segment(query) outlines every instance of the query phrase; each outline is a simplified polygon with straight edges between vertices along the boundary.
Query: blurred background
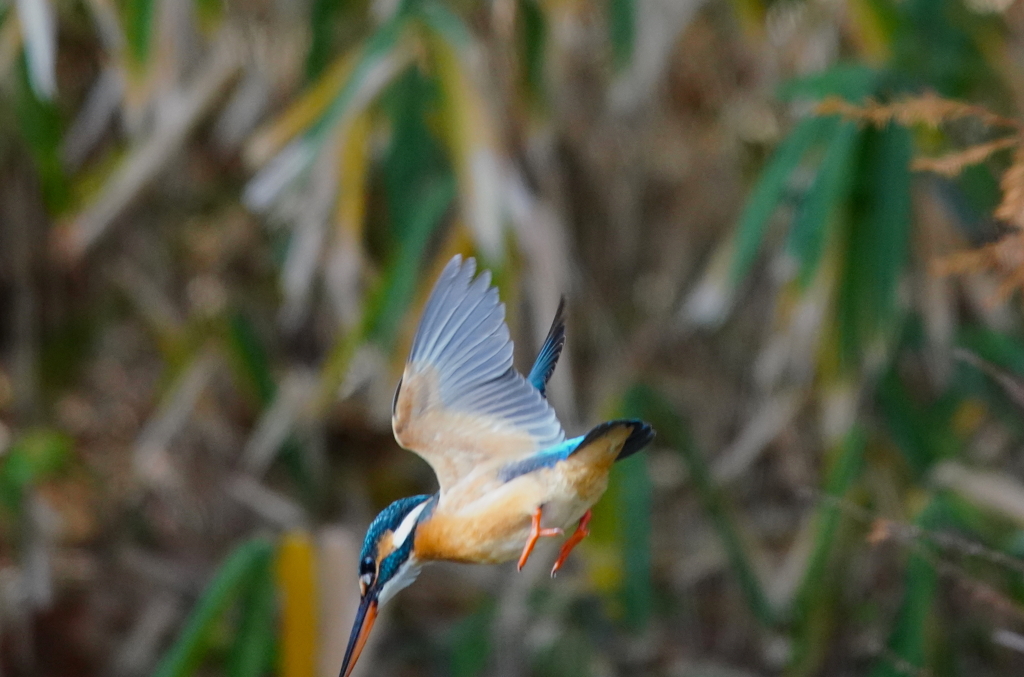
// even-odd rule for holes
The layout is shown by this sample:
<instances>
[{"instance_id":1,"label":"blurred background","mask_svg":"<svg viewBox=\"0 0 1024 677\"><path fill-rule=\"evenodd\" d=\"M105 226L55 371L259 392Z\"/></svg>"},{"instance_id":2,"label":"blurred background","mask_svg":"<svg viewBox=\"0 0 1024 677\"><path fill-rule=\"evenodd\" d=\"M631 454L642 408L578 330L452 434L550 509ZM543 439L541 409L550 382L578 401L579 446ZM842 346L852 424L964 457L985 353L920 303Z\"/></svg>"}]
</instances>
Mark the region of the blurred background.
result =
<instances>
[{"instance_id":1,"label":"blurred background","mask_svg":"<svg viewBox=\"0 0 1024 677\"><path fill-rule=\"evenodd\" d=\"M547 576L558 543L543 543L527 568L436 565L389 605L357 670L360 675L546 676L1011 675L1024 671L1024 340L1019 291L1024 273L1024 2L1003 0L0 0L0 675L335 677L356 607L358 549L368 521L393 499L436 490L429 466L393 442L389 406L420 310L439 270L455 252L475 256L495 273L525 372L564 293L568 301L568 344L548 393L570 435L617 415L648 419L659 433L651 448L617 467L585 541L556 580Z\"/></svg>"}]
</instances>

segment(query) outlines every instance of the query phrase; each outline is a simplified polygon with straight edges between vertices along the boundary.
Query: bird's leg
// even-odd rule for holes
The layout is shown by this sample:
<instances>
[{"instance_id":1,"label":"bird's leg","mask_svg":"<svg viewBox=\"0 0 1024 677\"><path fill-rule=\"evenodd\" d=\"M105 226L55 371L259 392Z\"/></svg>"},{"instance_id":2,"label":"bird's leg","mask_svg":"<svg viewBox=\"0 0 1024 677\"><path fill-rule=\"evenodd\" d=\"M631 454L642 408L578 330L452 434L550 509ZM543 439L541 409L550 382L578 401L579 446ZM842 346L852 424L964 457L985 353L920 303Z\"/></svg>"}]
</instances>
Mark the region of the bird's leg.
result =
<instances>
[{"instance_id":1,"label":"bird's leg","mask_svg":"<svg viewBox=\"0 0 1024 677\"><path fill-rule=\"evenodd\" d=\"M517 566L518 570L522 570L540 537L547 537L563 535L564 531L559 528L541 528L542 507L537 507L533 513L530 533L527 540Z\"/></svg>"},{"instance_id":2,"label":"bird's leg","mask_svg":"<svg viewBox=\"0 0 1024 677\"><path fill-rule=\"evenodd\" d=\"M551 571L551 575L553 578L563 565L571 552L577 544L589 535L588 525L592 515L591 510L588 509L581 518L575 531L564 543L556 560Z\"/></svg>"}]
</instances>

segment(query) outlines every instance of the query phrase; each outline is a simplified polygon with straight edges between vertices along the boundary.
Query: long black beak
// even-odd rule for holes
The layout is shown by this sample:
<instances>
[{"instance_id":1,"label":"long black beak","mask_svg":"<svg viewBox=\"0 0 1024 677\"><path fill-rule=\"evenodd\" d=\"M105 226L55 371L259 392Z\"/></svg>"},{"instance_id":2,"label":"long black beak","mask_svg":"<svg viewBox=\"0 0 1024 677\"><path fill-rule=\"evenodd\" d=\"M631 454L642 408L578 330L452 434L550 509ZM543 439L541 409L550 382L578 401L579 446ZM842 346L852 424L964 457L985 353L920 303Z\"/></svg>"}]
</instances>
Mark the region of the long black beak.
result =
<instances>
[{"instance_id":1,"label":"long black beak","mask_svg":"<svg viewBox=\"0 0 1024 677\"><path fill-rule=\"evenodd\" d=\"M341 668L339 677L349 677L364 647L377 616L378 604L376 595L373 591L369 591L362 598L357 612L344 659Z\"/></svg>"}]
</instances>

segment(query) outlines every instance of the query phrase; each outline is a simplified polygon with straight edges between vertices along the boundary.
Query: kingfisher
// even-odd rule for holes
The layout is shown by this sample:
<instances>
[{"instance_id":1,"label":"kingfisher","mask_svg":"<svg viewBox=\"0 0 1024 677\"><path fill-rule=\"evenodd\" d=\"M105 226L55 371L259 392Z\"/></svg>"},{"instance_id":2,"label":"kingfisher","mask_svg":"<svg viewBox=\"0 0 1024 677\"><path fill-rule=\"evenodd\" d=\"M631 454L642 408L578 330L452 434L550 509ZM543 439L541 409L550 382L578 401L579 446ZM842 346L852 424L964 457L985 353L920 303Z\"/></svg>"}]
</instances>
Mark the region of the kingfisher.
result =
<instances>
[{"instance_id":1,"label":"kingfisher","mask_svg":"<svg viewBox=\"0 0 1024 677\"><path fill-rule=\"evenodd\" d=\"M495 564L517 559L521 571L540 538L561 536L575 524L574 531L564 542L550 573L555 576L575 546L587 536L592 507L606 490L612 464L641 450L655 437L652 427L641 420L614 420L599 425L586 434L568 440L545 392L565 342L564 298L533 366L526 378L513 367L513 347L502 304L488 270L476 275L476 260L455 255L444 268L426 304L392 405L392 427L398 444L422 457L434 469L439 485L438 493L400 499L383 510L371 523L363 543L358 570L361 598L339 676L349 677L368 638L380 606L414 581L424 564L434 561Z\"/></svg>"}]
</instances>

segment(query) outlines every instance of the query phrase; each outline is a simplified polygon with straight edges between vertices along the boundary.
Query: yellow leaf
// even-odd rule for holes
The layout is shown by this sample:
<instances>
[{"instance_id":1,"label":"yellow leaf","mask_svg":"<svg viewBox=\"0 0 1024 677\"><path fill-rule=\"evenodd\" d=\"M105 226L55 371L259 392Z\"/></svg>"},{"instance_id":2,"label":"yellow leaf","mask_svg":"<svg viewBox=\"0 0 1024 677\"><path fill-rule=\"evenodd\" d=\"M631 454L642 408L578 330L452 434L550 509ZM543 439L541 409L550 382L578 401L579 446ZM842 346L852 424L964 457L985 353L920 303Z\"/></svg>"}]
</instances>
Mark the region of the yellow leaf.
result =
<instances>
[{"instance_id":1,"label":"yellow leaf","mask_svg":"<svg viewBox=\"0 0 1024 677\"><path fill-rule=\"evenodd\" d=\"M875 64L880 64L886 61L890 55L890 36L882 18L872 4L863 0L856 0L849 4L854 39L859 46L862 54L870 61Z\"/></svg>"},{"instance_id":2,"label":"yellow leaf","mask_svg":"<svg viewBox=\"0 0 1024 677\"><path fill-rule=\"evenodd\" d=\"M759 37L763 34L765 19L765 8L763 3L759 0L733 0L732 4L735 12L745 33L750 36L755 37Z\"/></svg>"},{"instance_id":3,"label":"yellow leaf","mask_svg":"<svg viewBox=\"0 0 1024 677\"><path fill-rule=\"evenodd\" d=\"M315 677L317 669L318 608L317 603L316 566L313 542L309 534L303 531L293 531L284 536L279 544L276 571L277 583L281 596L280 648L279 663L281 677Z\"/></svg>"},{"instance_id":4,"label":"yellow leaf","mask_svg":"<svg viewBox=\"0 0 1024 677\"><path fill-rule=\"evenodd\" d=\"M342 140L339 151L340 177L336 217L336 223L339 232L357 243L361 237L366 209L365 195L369 152L369 140L371 128L369 112L364 111L350 121L348 128L342 132Z\"/></svg>"},{"instance_id":5,"label":"yellow leaf","mask_svg":"<svg viewBox=\"0 0 1024 677\"><path fill-rule=\"evenodd\" d=\"M326 272L329 290L343 329L348 330L355 326L362 314L362 296L360 286L363 270L362 243L366 209L366 189L369 159L369 141L371 130L371 117L369 111L364 110L349 121L340 132L338 159L339 167L339 183L335 211L335 236L328 259Z\"/></svg>"},{"instance_id":6,"label":"yellow leaf","mask_svg":"<svg viewBox=\"0 0 1024 677\"><path fill-rule=\"evenodd\" d=\"M261 167L280 151L288 141L315 122L327 109L352 72L361 48L357 47L348 53L338 58L309 90L285 112L256 132L245 148L244 155L247 165L254 168Z\"/></svg>"},{"instance_id":7,"label":"yellow leaf","mask_svg":"<svg viewBox=\"0 0 1024 677\"><path fill-rule=\"evenodd\" d=\"M501 206L501 156L494 120L480 91L470 75L467 55L460 55L453 46L437 36L431 36L429 46L438 74L443 95L442 121L447 142L452 152L458 180L462 215L474 236L479 251L490 265L501 263L504 259L504 242Z\"/></svg>"},{"instance_id":8,"label":"yellow leaf","mask_svg":"<svg viewBox=\"0 0 1024 677\"><path fill-rule=\"evenodd\" d=\"M971 398L966 400L959 405L953 413L952 422L953 429L958 435L965 436L973 434L985 421L987 414L987 408L982 400L975 398Z\"/></svg>"}]
</instances>

